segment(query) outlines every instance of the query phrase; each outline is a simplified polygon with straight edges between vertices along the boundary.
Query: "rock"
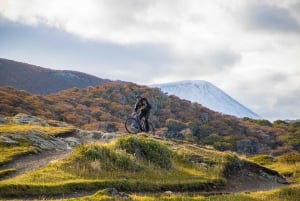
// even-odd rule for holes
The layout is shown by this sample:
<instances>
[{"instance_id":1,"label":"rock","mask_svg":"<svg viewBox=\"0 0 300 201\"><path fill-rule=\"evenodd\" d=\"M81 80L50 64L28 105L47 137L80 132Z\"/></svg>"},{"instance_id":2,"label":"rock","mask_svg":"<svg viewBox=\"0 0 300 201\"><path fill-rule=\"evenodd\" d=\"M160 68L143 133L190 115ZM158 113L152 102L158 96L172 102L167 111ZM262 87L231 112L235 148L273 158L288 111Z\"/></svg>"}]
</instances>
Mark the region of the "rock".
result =
<instances>
[{"instance_id":1,"label":"rock","mask_svg":"<svg viewBox=\"0 0 300 201\"><path fill-rule=\"evenodd\" d=\"M200 165L198 166L205 168L207 171L209 167L209 165L207 163L201 162L197 164Z\"/></svg>"},{"instance_id":2,"label":"rock","mask_svg":"<svg viewBox=\"0 0 300 201\"><path fill-rule=\"evenodd\" d=\"M42 126L49 126L49 125L46 121L42 119L31 115L20 113L16 115L17 116L12 117L12 122L18 124L26 124Z\"/></svg>"},{"instance_id":3,"label":"rock","mask_svg":"<svg viewBox=\"0 0 300 201\"><path fill-rule=\"evenodd\" d=\"M287 180L283 178L277 177L276 180L278 183L283 184L288 184Z\"/></svg>"},{"instance_id":4,"label":"rock","mask_svg":"<svg viewBox=\"0 0 300 201\"><path fill-rule=\"evenodd\" d=\"M19 142L10 138L6 136L0 136L0 143L10 144L11 145L15 145L19 144Z\"/></svg>"},{"instance_id":5,"label":"rock","mask_svg":"<svg viewBox=\"0 0 300 201\"><path fill-rule=\"evenodd\" d=\"M28 140L32 141L34 145L38 147L43 150L51 150L55 148L53 144L52 143L51 144L49 140L45 140L44 137L46 138L46 136L42 137L43 134L36 131L30 131L30 132L27 136L26 134L26 138L28 138Z\"/></svg>"},{"instance_id":6,"label":"rock","mask_svg":"<svg viewBox=\"0 0 300 201\"><path fill-rule=\"evenodd\" d=\"M108 195L112 196L116 196L120 194L119 193L117 189L115 188L109 188L107 189L106 190Z\"/></svg>"},{"instance_id":7,"label":"rock","mask_svg":"<svg viewBox=\"0 0 300 201\"><path fill-rule=\"evenodd\" d=\"M262 170L259 170L259 175L269 180L274 180L274 176L271 175L267 173Z\"/></svg>"},{"instance_id":8,"label":"rock","mask_svg":"<svg viewBox=\"0 0 300 201\"><path fill-rule=\"evenodd\" d=\"M109 141L118 137L122 136L122 134L112 133L104 133L101 138L101 140L108 141Z\"/></svg>"},{"instance_id":9,"label":"rock","mask_svg":"<svg viewBox=\"0 0 300 201\"><path fill-rule=\"evenodd\" d=\"M52 120L48 120L47 122L50 126L59 127L69 127L70 125L64 122L60 121Z\"/></svg>"},{"instance_id":10,"label":"rock","mask_svg":"<svg viewBox=\"0 0 300 201\"><path fill-rule=\"evenodd\" d=\"M166 191L163 193L169 196L170 196L174 193L171 191Z\"/></svg>"},{"instance_id":11,"label":"rock","mask_svg":"<svg viewBox=\"0 0 300 201\"><path fill-rule=\"evenodd\" d=\"M78 130L78 131L77 135L83 140L81 141L87 142L100 141L104 141L106 142L121 136L125 134L113 133L105 133L101 131L92 131Z\"/></svg>"},{"instance_id":12,"label":"rock","mask_svg":"<svg viewBox=\"0 0 300 201\"><path fill-rule=\"evenodd\" d=\"M63 141L67 142L68 144L69 145L73 147L78 145L82 144L80 140L78 138L74 137L66 137L68 138L64 138Z\"/></svg>"},{"instance_id":13,"label":"rock","mask_svg":"<svg viewBox=\"0 0 300 201\"><path fill-rule=\"evenodd\" d=\"M123 200L124 199L129 200L127 199L131 200L131 199L128 194L124 192L120 192L115 188L109 188L105 189L102 191L101 192L102 195L103 193L109 196L113 196L114 197L118 196L119 197Z\"/></svg>"},{"instance_id":14,"label":"rock","mask_svg":"<svg viewBox=\"0 0 300 201\"><path fill-rule=\"evenodd\" d=\"M0 124L4 124L8 123L8 120L10 120L6 117L0 117Z\"/></svg>"}]
</instances>

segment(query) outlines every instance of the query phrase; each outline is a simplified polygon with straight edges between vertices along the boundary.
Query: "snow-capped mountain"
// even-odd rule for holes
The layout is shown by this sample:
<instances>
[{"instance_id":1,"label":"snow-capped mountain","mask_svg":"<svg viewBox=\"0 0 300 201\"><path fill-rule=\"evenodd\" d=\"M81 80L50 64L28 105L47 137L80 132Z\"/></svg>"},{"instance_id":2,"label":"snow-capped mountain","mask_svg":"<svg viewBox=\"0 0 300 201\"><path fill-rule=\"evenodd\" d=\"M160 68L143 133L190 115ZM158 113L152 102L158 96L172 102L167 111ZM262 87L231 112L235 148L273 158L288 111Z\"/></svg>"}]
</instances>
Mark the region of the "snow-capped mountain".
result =
<instances>
[{"instance_id":1,"label":"snow-capped mountain","mask_svg":"<svg viewBox=\"0 0 300 201\"><path fill-rule=\"evenodd\" d=\"M188 100L199 103L208 108L215 111L225 114L227 114L242 118L243 117L247 117L257 119L261 117L250 110L232 98L220 89L210 83L206 81L196 80L198 81L183 81L170 83L160 84L151 85L151 87L156 87L160 88L163 92L167 92L169 94L175 95L180 98Z\"/></svg>"}]
</instances>

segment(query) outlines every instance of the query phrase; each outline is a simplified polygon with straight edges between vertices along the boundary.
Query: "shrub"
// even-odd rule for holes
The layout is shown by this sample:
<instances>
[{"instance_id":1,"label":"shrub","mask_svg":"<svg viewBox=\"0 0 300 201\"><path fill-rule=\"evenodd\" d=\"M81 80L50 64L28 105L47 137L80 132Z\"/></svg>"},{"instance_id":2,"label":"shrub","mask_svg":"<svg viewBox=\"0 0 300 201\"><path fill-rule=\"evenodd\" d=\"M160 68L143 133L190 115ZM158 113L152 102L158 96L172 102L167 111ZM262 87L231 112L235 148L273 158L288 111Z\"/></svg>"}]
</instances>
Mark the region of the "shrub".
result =
<instances>
[{"instance_id":1,"label":"shrub","mask_svg":"<svg viewBox=\"0 0 300 201\"><path fill-rule=\"evenodd\" d=\"M127 137L123 138L120 138L118 143L119 143L120 148L126 150L127 153L134 154L137 158L141 159L145 159L157 165L162 168L166 169L170 169L172 166L171 162L172 152L164 145L153 140L144 138L132 137Z\"/></svg>"},{"instance_id":2,"label":"shrub","mask_svg":"<svg viewBox=\"0 0 300 201\"><path fill-rule=\"evenodd\" d=\"M166 121L166 125L169 131L180 131L188 127L182 122L178 120L172 119L167 119Z\"/></svg>"},{"instance_id":3,"label":"shrub","mask_svg":"<svg viewBox=\"0 0 300 201\"><path fill-rule=\"evenodd\" d=\"M131 156L124 154L126 153L119 153L115 150L109 147L97 145L96 145L88 147L85 151L84 149L84 156L89 160L96 161L97 159L100 163L101 167L102 168L106 170L119 169L127 170L136 171L140 169L140 165L136 164L134 160L129 157Z\"/></svg>"}]
</instances>

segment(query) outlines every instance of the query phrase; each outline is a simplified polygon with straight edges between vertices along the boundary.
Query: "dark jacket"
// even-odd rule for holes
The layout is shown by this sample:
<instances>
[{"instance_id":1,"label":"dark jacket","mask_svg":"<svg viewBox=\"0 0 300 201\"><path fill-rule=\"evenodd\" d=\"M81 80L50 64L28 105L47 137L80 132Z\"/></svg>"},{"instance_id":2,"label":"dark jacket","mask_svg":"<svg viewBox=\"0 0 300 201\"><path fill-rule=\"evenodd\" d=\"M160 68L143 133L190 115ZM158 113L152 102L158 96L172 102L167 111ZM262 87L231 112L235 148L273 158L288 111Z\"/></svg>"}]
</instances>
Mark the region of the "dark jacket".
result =
<instances>
[{"instance_id":1,"label":"dark jacket","mask_svg":"<svg viewBox=\"0 0 300 201\"><path fill-rule=\"evenodd\" d=\"M134 110L136 113L139 109L143 112L150 111L151 107L151 106L146 98L143 97L137 101L135 105Z\"/></svg>"}]
</instances>

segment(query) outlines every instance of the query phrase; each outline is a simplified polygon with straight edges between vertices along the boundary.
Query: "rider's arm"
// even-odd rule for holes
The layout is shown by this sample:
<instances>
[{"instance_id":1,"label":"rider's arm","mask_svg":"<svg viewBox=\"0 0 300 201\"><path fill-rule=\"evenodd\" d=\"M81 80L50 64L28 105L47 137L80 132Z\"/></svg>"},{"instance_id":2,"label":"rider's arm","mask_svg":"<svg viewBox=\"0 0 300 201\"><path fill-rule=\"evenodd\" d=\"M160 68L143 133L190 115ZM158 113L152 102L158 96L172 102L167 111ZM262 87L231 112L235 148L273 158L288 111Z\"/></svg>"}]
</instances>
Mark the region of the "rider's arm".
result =
<instances>
[{"instance_id":1,"label":"rider's arm","mask_svg":"<svg viewBox=\"0 0 300 201\"><path fill-rule=\"evenodd\" d=\"M134 112L137 112L138 108L139 110L140 101L138 101L135 103Z\"/></svg>"}]
</instances>

